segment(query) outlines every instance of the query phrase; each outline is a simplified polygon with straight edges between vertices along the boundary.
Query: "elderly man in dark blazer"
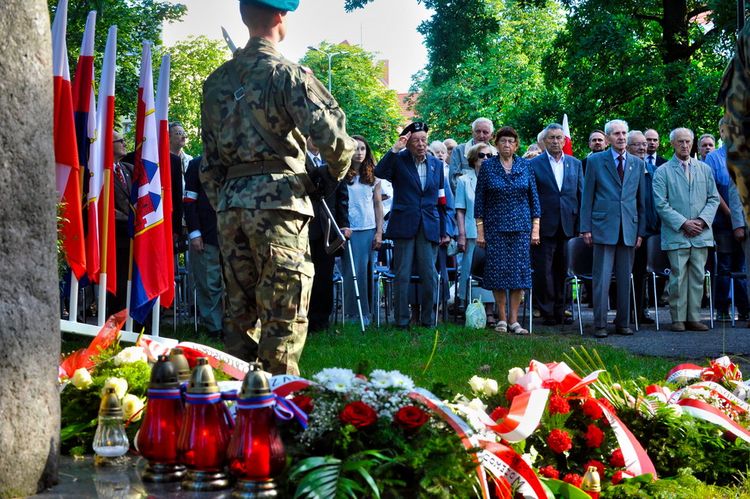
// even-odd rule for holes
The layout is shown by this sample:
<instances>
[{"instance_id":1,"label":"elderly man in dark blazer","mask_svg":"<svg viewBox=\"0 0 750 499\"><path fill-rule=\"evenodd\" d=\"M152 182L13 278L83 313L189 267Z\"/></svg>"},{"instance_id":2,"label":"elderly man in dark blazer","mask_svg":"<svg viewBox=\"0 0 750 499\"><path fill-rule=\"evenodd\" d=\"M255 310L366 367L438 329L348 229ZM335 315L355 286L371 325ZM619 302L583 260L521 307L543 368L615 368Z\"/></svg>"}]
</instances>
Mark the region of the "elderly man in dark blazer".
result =
<instances>
[{"instance_id":1,"label":"elderly man in dark blazer","mask_svg":"<svg viewBox=\"0 0 750 499\"><path fill-rule=\"evenodd\" d=\"M583 177L581 161L562 152L565 139L563 128L560 124L554 123L547 126L542 133L546 151L532 160L530 164L535 176L538 195L541 207L540 244L531 246L534 294L545 325L560 324L564 322L564 286L566 274L565 250L568 240L576 235L580 200L583 186Z\"/></svg>"},{"instance_id":2,"label":"elderly man in dark blazer","mask_svg":"<svg viewBox=\"0 0 750 499\"><path fill-rule=\"evenodd\" d=\"M645 198L644 161L626 152L628 127L627 123L621 120L614 120L606 123L605 130L611 148L589 156L582 197L580 224L581 234L587 244L593 245L594 327L595 337L607 337L607 331L608 293L614 268L617 285L617 314L615 320L615 330L616 334L633 335L629 326L630 316L630 296L629 287L635 249L640 246L645 230Z\"/></svg>"},{"instance_id":3,"label":"elderly man in dark blazer","mask_svg":"<svg viewBox=\"0 0 750 499\"><path fill-rule=\"evenodd\" d=\"M432 326L434 322L433 311L437 286L437 275L435 265L438 245L447 243L450 239L446 234L444 174L443 163L436 158L427 154L427 124L415 122L406 127L390 151L386 153L375 168L375 176L392 182L394 194L391 216L385 237L394 241L394 266L395 280L394 284L396 325L401 328L408 328L410 317L408 298L409 283L414 262L421 281L421 308L420 321L423 326Z\"/></svg>"}]
</instances>

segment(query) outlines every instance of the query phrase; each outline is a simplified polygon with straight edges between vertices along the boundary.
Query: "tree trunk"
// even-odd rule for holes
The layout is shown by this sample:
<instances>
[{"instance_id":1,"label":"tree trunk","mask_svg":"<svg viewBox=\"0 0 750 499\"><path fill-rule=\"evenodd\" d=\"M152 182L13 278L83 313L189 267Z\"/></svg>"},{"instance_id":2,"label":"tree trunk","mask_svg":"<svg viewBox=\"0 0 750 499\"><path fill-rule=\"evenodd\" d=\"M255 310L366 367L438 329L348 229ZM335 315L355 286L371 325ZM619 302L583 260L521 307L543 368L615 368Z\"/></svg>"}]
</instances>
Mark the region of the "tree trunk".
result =
<instances>
[{"instance_id":1,"label":"tree trunk","mask_svg":"<svg viewBox=\"0 0 750 499\"><path fill-rule=\"evenodd\" d=\"M44 0L3 0L0 4L0 31L4 34L0 62L0 174L0 497L27 496L56 480L59 445L59 393L57 383L60 343L55 240L56 201L52 136L53 107L50 26L47 4Z\"/></svg>"},{"instance_id":2,"label":"tree trunk","mask_svg":"<svg viewBox=\"0 0 750 499\"><path fill-rule=\"evenodd\" d=\"M663 0L663 12L661 24L663 28L662 41L662 59L665 66L666 91L665 100L672 107L677 106L680 98L684 95L687 87L684 77L686 68L688 67L691 54L689 46L687 10L687 0Z\"/></svg>"}]
</instances>

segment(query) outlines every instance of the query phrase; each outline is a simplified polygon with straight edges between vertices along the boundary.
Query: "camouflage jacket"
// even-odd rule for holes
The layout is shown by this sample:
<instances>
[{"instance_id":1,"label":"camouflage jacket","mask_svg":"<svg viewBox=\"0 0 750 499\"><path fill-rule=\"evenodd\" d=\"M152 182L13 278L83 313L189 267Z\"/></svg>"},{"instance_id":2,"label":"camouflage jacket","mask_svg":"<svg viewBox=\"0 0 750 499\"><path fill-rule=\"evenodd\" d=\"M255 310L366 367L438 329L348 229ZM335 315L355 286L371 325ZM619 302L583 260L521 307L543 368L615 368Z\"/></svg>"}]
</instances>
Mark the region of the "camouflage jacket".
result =
<instances>
[{"instance_id":1,"label":"camouflage jacket","mask_svg":"<svg viewBox=\"0 0 750 499\"><path fill-rule=\"evenodd\" d=\"M250 39L246 47L237 51L234 57L211 74L203 85L202 134L204 154L200 178L210 202L218 212L231 208L270 209L283 209L313 216L312 204L306 193L305 152L305 137L310 135L327 162L330 174L340 180L348 169L356 143L346 132L344 113L324 86L305 68L284 58L270 41L255 37ZM264 161L284 160L289 171L226 179L227 174L235 165ZM235 101L235 93L238 89L228 65L233 65L246 94L242 100ZM257 126L264 126L263 133L257 131Z\"/></svg>"}]
</instances>

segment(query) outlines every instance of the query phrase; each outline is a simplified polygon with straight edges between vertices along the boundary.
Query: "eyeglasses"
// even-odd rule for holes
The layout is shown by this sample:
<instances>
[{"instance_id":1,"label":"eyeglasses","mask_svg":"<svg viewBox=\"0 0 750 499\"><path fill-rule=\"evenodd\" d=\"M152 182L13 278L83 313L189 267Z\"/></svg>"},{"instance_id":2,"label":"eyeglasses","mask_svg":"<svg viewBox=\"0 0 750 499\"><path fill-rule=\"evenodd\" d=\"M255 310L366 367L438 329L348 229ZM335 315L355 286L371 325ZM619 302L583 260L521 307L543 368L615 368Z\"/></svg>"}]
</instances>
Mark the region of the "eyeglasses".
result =
<instances>
[{"instance_id":1,"label":"eyeglasses","mask_svg":"<svg viewBox=\"0 0 750 499\"><path fill-rule=\"evenodd\" d=\"M477 157L480 159L490 158L494 156L493 155L492 153L487 153L479 152L478 154L477 152Z\"/></svg>"},{"instance_id":2,"label":"eyeglasses","mask_svg":"<svg viewBox=\"0 0 750 499\"><path fill-rule=\"evenodd\" d=\"M124 143L124 139L123 138L119 138L121 139L113 140L113 144L122 143Z\"/></svg>"},{"instance_id":3,"label":"eyeglasses","mask_svg":"<svg viewBox=\"0 0 750 499\"><path fill-rule=\"evenodd\" d=\"M180 136L187 136L187 133L184 131L175 131L174 130L173 135Z\"/></svg>"}]
</instances>

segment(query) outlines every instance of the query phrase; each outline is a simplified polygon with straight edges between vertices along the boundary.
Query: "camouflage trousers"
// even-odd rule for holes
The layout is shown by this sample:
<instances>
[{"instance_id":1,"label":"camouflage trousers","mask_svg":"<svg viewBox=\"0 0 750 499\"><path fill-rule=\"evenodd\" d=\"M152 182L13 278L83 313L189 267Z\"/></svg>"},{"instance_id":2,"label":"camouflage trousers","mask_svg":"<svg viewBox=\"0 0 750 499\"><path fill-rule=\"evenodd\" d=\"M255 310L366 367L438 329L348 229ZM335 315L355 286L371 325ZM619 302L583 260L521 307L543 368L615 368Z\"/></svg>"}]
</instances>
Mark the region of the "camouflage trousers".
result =
<instances>
[{"instance_id":1,"label":"camouflage trousers","mask_svg":"<svg viewBox=\"0 0 750 499\"><path fill-rule=\"evenodd\" d=\"M298 362L305 343L308 324L307 314L314 270L309 251L308 233L309 217L289 210L262 210L231 208L216 214L222 254L226 293L225 343L228 353L247 361L254 361L257 357L263 364L265 369L273 374L299 374Z\"/></svg>"}]
</instances>

